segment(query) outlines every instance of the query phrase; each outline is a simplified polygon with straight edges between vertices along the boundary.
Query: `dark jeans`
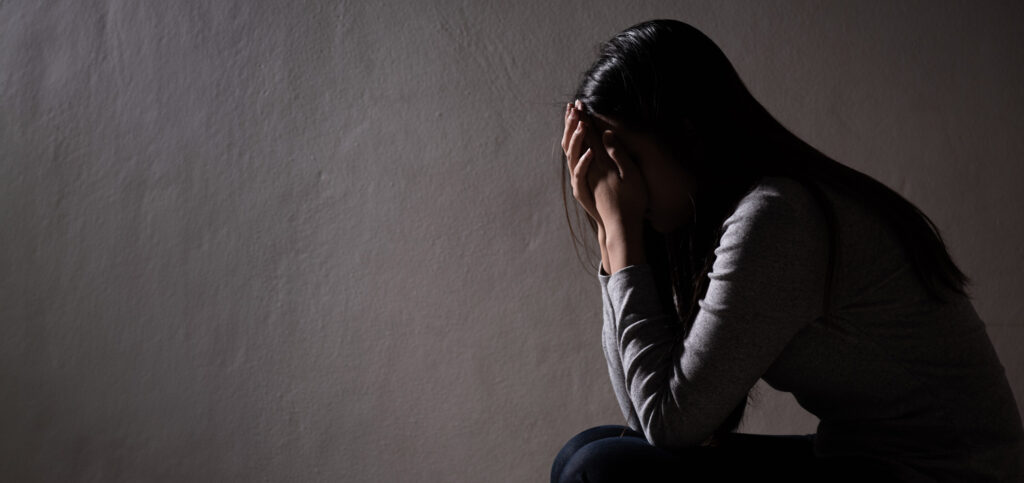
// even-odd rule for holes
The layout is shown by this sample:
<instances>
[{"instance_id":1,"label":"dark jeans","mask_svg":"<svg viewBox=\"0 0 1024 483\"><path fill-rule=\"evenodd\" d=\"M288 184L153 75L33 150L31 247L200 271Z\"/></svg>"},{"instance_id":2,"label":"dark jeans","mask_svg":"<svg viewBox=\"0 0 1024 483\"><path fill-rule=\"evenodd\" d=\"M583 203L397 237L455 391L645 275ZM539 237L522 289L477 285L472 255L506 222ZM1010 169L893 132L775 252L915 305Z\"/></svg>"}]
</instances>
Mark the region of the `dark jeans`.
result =
<instances>
[{"instance_id":1,"label":"dark jeans","mask_svg":"<svg viewBox=\"0 0 1024 483\"><path fill-rule=\"evenodd\" d=\"M739 433L730 433L716 447L696 446L674 453L650 445L643 435L624 426L606 425L588 429L571 438L558 453L552 465L551 483L580 482L679 482L730 481L770 481L773 477L785 482L850 481L890 481L881 477L880 468L863 461L833 461L815 457L813 450L814 434L800 435L766 435Z\"/></svg>"}]
</instances>

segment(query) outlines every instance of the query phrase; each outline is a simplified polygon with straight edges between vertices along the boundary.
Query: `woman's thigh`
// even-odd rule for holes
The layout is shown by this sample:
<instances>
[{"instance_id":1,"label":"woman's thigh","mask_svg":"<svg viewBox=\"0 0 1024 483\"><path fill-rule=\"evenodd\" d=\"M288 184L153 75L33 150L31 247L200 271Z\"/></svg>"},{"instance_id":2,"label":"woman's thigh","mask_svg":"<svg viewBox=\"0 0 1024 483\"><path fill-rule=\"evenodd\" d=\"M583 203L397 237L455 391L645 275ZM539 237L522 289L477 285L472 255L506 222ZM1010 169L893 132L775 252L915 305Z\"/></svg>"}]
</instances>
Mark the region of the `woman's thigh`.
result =
<instances>
[{"instance_id":1,"label":"woman's thigh","mask_svg":"<svg viewBox=\"0 0 1024 483\"><path fill-rule=\"evenodd\" d=\"M722 481L774 477L778 477L785 481L817 481L823 469L813 453L813 435L758 435L739 433L731 433L716 447L697 446L673 453L650 445L642 435L626 427L609 425L591 428L575 436L562 448L552 468L552 482L666 481Z\"/></svg>"}]
</instances>

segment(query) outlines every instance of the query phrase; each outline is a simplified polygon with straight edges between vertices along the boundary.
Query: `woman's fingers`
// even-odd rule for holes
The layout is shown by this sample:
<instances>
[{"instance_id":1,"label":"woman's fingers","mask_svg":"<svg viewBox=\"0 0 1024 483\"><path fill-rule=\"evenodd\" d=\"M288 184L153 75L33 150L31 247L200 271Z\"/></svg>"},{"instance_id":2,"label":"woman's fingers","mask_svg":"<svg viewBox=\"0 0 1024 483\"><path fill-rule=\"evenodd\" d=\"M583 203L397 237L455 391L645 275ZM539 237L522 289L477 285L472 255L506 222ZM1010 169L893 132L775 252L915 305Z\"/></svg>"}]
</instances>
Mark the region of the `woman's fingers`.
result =
<instances>
[{"instance_id":1,"label":"woman's fingers","mask_svg":"<svg viewBox=\"0 0 1024 483\"><path fill-rule=\"evenodd\" d=\"M575 105L568 105L565 120L565 125L561 144L566 157L572 188L573 195L591 218L601 224L600 217L595 204L592 179L595 175L592 168L595 157L603 155L608 156L593 146L602 146L600 142L600 133L593 129L582 110L583 106L578 100Z\"/></svg>"},{"instance_id":2,"label":"woman's fingers","mask_svg":"<svg viewBox=\"0 0 1024 483\"><path fill-rule=\"evenodd\" d=\"M622 154L615 144L611 131L604 131L602 134L602 144L608 155L608 157L612 162L615 169L620 178L624 178L626 174L623 165Z\"/></svg>"},{"instance_id":3,"label":"woman's fingers","mask_svg":"<svg viewBox=\"0 0 1024 483\"><path fill-rule=\"evenodd\" d=\"M580 158L576 168L572 174L573 188L573 194L588 215L600 224L601 220L600 216L596 207L593 189L593 186L589 179L591 175L590 167L595 156L595 151L592 149L588 149Z\"/></svg>"},{"instance_id":4,"label":"woman's fingers","mask_svg":"<svg viewBox=\"0 0 1024 483\"><path fill-rule=\"evenodd\" d=\"M579 160L583 145L583 141L586 130L586 124L581 121L576 123L576 129L571 133L566 152L567 162L570 173L575 171Z\"/></svg>"},{"instance_id":5,"label":"woman's fingers","mask_svg":"<svg viewBox=\"0 0 1024 483\"><path fill-rule=\"evenodd\" d=\"M594 154L592 150L588 148L586 152L581 156L573 175L577 180L581 180L586 175L590 162L593 158Z\"/></svg>"},{"instance_id":6,"label":"woman's fingers","mask_svg":"<svg viewBox=\"0 0 1024 483\"><path fill-rule=\"evenodd\" d=\"M569 117L571 113L571 105L567 103L563 121L564 125L563 137L561 143L564 152L566 150L567 144L568 139L570 131L570 126Z\"/></svg>"},{"instance_id":7,"label":"woman's fingers","mask_svg":"<svg viewBox=\"0 0 1024 483\"><path fill-rule=\"evenodd\" d=\"M574 197L586 206L592 196L590 192L590 184L587 179L588 168L594 156L594 152L590 149L588 149L580 158L575 169L572 173L572 181Z\"/></svg>"},{"instance_id":8,"label":"woman's fingers","mask_svg":"<svg viewBox=\"0 0 1024 483\"><path fill-rule=\"evenodd\" d=\"M632 177L634 173L634 166L632 161L625 152L621 150L612 131L607 130L602 133L602 143L609 157L615 166L620 178Z\"/></svg>"},{"instance_id":9,"label":"woman's fingers","mask_svg":"<svg viewBox=\"0 0 1024 483\"><path fill-rule=\"evenodd\" d=\"M563 152L568 153L568 149L571 136L575 130L579 117L578 112L569 105L566 115L562 141L561 144Z\"/></svg>"}]
</instances>

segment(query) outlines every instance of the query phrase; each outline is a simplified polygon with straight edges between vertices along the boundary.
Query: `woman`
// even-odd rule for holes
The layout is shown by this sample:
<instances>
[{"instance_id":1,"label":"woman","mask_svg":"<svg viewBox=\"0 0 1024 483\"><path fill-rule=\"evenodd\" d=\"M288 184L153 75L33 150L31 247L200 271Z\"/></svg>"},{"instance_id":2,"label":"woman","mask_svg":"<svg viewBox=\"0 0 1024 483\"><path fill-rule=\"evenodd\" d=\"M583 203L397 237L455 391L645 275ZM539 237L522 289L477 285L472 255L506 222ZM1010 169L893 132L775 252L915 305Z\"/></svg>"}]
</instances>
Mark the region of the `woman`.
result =
<instances>
[{"instance_id":1,"label":"woman","mask_svg":"<svg viewBox=\"0 0 1024 483\"><path fill-rule=\"evenodd\" d=\"M954 265L932 220L901 196L870 177L835 162L788 132L751 96L720 49L697 29L676 20L654 20L633 26L603 44L599 58L582 77L574 104L567 105L562 147L573 193L600 245L605 354L613 387L628 426L593 427L571 438L555 459L551 481L701 481L773 476L796 481L1022 481L1023 431L1017 406L1001 365L965 288L970 280ZM821 421L815 434L775 436L736 433L750 390L758 379L792 395Z\"/></svg>"}]
</instances>

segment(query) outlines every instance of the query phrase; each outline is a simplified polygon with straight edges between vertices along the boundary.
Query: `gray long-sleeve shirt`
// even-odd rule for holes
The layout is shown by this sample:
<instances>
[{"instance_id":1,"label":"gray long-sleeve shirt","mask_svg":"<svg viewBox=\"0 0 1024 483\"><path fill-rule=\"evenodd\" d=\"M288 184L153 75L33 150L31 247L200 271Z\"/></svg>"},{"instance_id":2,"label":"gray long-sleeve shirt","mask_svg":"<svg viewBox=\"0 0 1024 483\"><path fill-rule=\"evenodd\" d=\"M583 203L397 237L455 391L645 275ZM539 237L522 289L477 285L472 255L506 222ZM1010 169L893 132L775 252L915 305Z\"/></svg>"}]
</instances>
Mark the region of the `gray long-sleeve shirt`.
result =
<instances>
[{"instance_id":1,"label":"gray long-sleeve shirt","mask_svg":"<svg viewBox=\"0 0 1024 483\"><path fill-rule=\"evenodd\" d=\"M822 306L828 257L827 225L820 207L803 185L789 178L768 177L742 199L734 213L725 220L707 290L689 335L684 338L673 313L666 313L659 304L650 265L630 265L609 276L598 267L603 303L603 345L613 388L628 425L644 434L653 445L673 449L698 445L712 433L761 377L775 389L791 392L800 405L820 419L815 444L815 455L871 457L892 464L909 481L1023 481L1024 433L1017 405L984 325L966 296L944 305L931 301L911 267L897 238L858 202L823 186L836 211L840 236L832 312L824 319Z\"/></svg>"}]
</instances>

